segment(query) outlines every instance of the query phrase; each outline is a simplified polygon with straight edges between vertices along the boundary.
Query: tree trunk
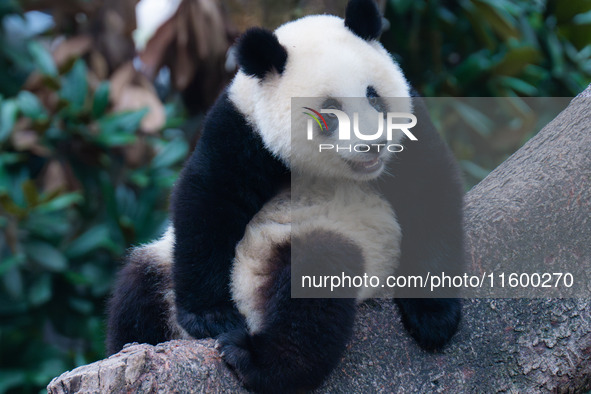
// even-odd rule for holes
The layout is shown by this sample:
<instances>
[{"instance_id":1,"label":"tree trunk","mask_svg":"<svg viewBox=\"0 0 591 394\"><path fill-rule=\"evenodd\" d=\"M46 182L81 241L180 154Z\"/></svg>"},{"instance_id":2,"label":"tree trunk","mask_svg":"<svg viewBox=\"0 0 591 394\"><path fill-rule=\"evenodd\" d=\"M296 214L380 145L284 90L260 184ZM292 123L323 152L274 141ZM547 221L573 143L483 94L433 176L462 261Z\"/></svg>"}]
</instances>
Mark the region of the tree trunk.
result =
<instances>
[{"instance_id":1,"label":"tree trunk","mask_svg":"<svg viewBox=\"0 0 591 394\"><path fill-rule=\"evenodd\" d=\"M431 354L420 350L403 329L392 300L374 300L360 306L355 328L355 335L342 362L318 392L541 392L585 392L591 389L591 299L475 299L464 301L464 317L458 333L442 354ZM570 264L589 267L591 258L591 86L554 120L466 195L466 247L470 273L478 274L486 270L510 270L512 260L545 261L553 267ZM173 341L154 346L131 345L112 357L66 372L52 381L48 387L50 393L124 391L233 392L242 390L234 375L225 366L211 340Z\"/></svg>"}]
</instances>

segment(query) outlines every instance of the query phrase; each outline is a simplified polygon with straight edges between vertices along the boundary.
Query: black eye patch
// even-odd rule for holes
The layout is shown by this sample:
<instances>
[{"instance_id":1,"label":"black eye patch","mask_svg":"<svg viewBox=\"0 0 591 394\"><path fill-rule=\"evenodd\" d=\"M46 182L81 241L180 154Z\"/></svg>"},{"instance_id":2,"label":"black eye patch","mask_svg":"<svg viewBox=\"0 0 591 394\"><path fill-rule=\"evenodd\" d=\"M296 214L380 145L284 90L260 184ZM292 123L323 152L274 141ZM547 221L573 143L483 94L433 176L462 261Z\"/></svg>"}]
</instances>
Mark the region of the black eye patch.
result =
<instances>
[{"instance_id":1,"label":"black eye patch","mask_svg":"<svg viewBox=\"0 0 591 394\"><path fill-rule=\"evenodd\" d=\"M333 109L342 110L342 105L337 99L328 97L322 104L322 109Z\"/></svg>"},{"instance_id":2,"label":"black eye patch","mask_svg":"<svg viewBox=\"0 0 591 394\"><path fill-rule=\"evenodd\" d=\"M331 135L337 130L338 126L338 119L336 115L328 113L323 114L326 121L328 128L323 134L327 135ZM329 109L342 110L342 105L337 99L331 98L327 98L323 103L321 107L323 109Z\"/></svg>"},{"instance_id":3,"label":"black eye patch","mask_svg":"<svg viewBox=\"0 0 591 394\"><path fill-rule=\"evenodd\" d=\"M376 111L385 113L386 111L387 113L387 106L384 101L379 95L376 90L373 86L369 85L366 90L366 96L370 104Z\"/></svg>"},{"instance_id":4,"label":"black eye patch","mask_svg":"<svg viewBox=\"0 0 591 394\"><path fill-rule=\"evenodd\" d=\"M380 97L377 92L373 86L369 85L366 90L366 97L369 98L375 98Z\"/></svg>"}]
</instances>

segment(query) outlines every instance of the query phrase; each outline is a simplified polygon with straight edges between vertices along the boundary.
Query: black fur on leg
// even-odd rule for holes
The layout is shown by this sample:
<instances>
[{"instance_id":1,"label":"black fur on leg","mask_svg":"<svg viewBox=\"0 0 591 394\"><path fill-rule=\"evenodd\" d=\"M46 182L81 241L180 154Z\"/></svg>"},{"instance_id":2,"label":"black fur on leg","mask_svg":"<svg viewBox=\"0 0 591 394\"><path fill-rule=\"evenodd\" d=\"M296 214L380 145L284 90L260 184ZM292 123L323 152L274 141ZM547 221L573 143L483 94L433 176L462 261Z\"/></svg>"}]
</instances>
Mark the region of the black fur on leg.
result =
<instances>
[{"instance_id":1,"label":"black fur on leg","mask_svg":"<svg viewBox=\"0 0 591 394\"><path fill-rule=\"evenodd\" d=\"M354 298L291 298L291 245L287 244L277 248L273 265L277 267L267 287L262 290L266 301L264 323L262 328L251 336L244 330L233 331L222 335L218 338L218 347L224 359L236 373L246 387L257 392L266 393L287 393L302 389L310 390L319 386L338 363L351 337L356 306ZM341 254L359 257L358 263L363 264L359 248L346 242L327 246L325 257L327 261L310 261L309 264L331 264L330 257L336 255L336 247ZM312 242L318 238L311 236L308 240ZM319 257L314 250L312 256ZM324 241L328 237L320 237Z\"/></svg>"},{"instance_id":2,"label":"black fur on leg","mask_svg":"<svg viewBox=\"0 0 591 394\"><path fill-rule=\"evenodd\" d=\"M135 342L152 344L154 345L170 339L168 319L171 305L165 301L164 292L171 287L171 273L161 266L153 264L149 255L139 250L129 255L125 265L118 275L112 296L108 304L108 320L106 346L108 355L118 352L127 343Z\"/></svg>"}]
</instances>

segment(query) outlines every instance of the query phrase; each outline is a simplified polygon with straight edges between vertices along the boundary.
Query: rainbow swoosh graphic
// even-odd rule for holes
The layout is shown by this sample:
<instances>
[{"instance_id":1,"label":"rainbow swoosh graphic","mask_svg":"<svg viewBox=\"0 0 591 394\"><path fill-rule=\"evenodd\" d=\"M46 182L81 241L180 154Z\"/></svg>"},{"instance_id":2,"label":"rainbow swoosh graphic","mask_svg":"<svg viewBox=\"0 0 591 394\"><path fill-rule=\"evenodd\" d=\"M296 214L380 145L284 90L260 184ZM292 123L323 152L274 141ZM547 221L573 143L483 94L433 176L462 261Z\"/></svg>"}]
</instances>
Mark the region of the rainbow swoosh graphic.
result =
<instances>
[{"instance_id":1,"label":"rainbow swoosh graphic","mask_svg":"<svg viewBox=\"0 0 591 394\"><path fill-rule=\"evenodd\" d=\"M318 112L311 108L307 107L302 107L314 113L313 114L308 112L302 112L307 115L308 115L314 119L317 123L322 131L323 128L325 131L329 131L328 130L327 124L323 116ZM322 124L322 123L324 124L324 129Z\"/></svg>"}]
</instances>

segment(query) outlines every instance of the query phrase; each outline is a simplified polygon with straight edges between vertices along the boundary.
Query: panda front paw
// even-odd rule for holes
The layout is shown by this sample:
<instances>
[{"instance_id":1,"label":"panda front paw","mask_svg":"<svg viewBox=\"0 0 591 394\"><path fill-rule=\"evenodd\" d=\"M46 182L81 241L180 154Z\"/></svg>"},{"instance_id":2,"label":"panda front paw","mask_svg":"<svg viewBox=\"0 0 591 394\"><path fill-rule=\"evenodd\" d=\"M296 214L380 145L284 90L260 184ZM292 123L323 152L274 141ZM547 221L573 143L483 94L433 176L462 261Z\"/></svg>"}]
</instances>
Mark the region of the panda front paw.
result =
<instances>
[{"instance_id":1,"label":"panda front paw","mask_svg":"<svg viewBox=\"0 0 591 394\"><path fill-rule=\"evenodd\" d=\"M210 337L214 338L223 333L239 329L245 329L246 326L244 318L235 307L231 306L216 307L215 309L203 310L196 313L189 312L180 307L177 307L177 318L178 322L188 334L197 339Z\"/></svg>"},{"instance_id":2,"label":"panda front paw","mask_svg":"<svg viewBox=\"0 0 591 394\"><path fill-rule=\"evenodd\" d=\"M252 349L251 338L246 330L235 330L223 334L218 337L216 343L216 347L220 353L223 360L234 372L240 381L247 389L259 392L265 392L265 386L260 384L258 377L259 377L257 370L254 366L252 360Z\"/></svg>"},{"instance_id":3,"label":"panda front paw","mask_svg":"<svg viewBox=\"0 0 591 394\"><path fill-rule=\"evenodd\" d=\"M404 326L409 333L423 349L430 351L436 351L442 349L450 340L457 330L461 317L461 300L453 298L446 298L444 299L397 299L396 302L400 310Z\"/></svg>"}]
</instances>

